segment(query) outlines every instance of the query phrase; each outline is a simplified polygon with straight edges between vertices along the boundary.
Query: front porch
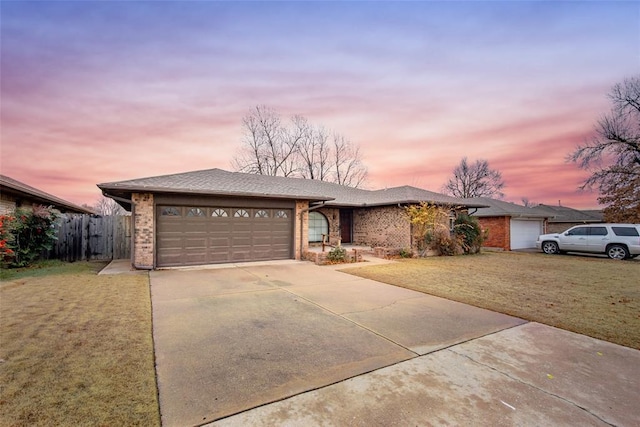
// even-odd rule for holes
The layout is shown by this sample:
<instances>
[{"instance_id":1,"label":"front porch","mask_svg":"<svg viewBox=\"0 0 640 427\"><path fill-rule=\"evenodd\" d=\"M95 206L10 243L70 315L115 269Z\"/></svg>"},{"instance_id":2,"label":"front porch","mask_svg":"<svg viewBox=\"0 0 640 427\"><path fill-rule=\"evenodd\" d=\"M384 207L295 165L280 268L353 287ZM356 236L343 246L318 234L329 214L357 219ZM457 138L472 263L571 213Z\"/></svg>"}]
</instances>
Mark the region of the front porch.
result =
<instances>
[{"instance_id":1,"label":"front porch","mask_svg":"<svg viewBox=\"0 0 640 427\"><path fill-rule=\"evenodd\" d=\"M313 262L318 265L323 265L331 263L327 256L332 249L336 246L326 244L310 243L308 249L303 254L302 259ZM363 255L374 255L374 249L368 246L345 244L339 246L346 250L346 263L363 262Z\"/></svg>"}]
</instances>

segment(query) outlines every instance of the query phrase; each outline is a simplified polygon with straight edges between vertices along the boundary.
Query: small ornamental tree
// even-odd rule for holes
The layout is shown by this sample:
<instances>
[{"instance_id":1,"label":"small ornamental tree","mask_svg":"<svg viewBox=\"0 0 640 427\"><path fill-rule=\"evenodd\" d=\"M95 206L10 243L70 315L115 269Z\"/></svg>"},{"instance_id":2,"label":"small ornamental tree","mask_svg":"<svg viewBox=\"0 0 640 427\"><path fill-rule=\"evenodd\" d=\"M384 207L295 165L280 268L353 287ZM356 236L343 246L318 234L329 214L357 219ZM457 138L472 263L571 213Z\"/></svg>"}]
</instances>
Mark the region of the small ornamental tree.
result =
<instances>
[{"instance_id":1,"label":"small ornamental tree","mask_svg":"<svg viewBox=\"0 0 640 427\"><path fill-rule=\"evenodd\" d=\"M3 215L0 227L0 252L3 264L12 267L24 267L30 265L41 256L43 252L52 248L53 243L57 238L54 223L58 216L50 207L34 206L33 209L18 208L13 215Z\"/></svg>"},{"instance_id":2,"label":"small ornamental tree","mask_svg":"<svg viewBox=\"0 0 640 427\"><path fill-rule=\"evenodd\" d=\"M423 202L418 205L410 205L405 209L412 225L413 233L419 255L425 257L427 249L432 249L436 250L443 255L453 255L457 250L457 242L450 236L449 227L449 208Z\"/></svg>"}]
</instances>

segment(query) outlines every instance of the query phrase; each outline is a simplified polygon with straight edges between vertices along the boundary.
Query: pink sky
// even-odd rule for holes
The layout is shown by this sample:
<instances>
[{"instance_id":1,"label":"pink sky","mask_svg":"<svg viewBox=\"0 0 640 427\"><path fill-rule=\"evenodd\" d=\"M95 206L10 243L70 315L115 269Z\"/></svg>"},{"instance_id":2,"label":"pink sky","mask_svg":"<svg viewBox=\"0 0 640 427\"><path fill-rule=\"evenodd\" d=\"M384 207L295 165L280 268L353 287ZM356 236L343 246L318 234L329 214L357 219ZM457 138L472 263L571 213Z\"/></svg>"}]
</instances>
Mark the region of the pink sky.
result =
<instances>
[{"instance_id":1,"label":"pink sky","mask_svg":"<svg viewBox=\"0 0 640 427\"><path fill-rule=\"evenodd\" d=\"M606 94L612 85L640 69L640 4L631 2L277 3L177 2L131 2L1 2L1 173L73 202L93 204L100 195L95 183L218 167L231 170L230 162L241 142L241 118L254 106L265 103L285 116L301 114L342 134L360 146L369 170L368 189L410 184L438 192L461 158L485 159L504 175L506 200L519 202L523 196L535 202L596 209L596 193L577 190L588 173L565 161L567 154L591 135L595 121L610 108Z\"/></svg>"}]
</instances>

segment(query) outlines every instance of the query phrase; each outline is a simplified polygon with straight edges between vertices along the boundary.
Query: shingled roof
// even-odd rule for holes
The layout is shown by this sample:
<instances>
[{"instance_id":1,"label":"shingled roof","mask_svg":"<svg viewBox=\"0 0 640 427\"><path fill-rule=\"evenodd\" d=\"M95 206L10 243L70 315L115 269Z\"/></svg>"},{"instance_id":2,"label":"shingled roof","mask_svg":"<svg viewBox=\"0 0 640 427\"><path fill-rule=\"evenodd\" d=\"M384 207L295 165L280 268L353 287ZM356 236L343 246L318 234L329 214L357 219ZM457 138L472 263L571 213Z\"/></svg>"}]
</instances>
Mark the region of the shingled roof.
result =
<instances>
[{"instance_id":1,"label":"shingled roof","mask_svg":"<svg viewBox=\"0 0 640 427\"><path fill-rule=\"evenodd\" d=\"M365 190L316 180L249 174L218 169L205 170L98 184L105 195L129 199L132 192L143 192L200 195L204 194L240 197L254 197L305 200L312 202L324 202L330 206L356 207L379 206L425 202L475 207L484 205L473 202L464 203L459 199L417 188L408 186L397 187L380 190Z\"/></svg>"},{"instance_id":2,"label":"shingled roof","mask_svg":"<svg viewBox=\"0 0 640 427\"><path fill-rule=\"evenodd\" d=\"M12 195L18 198L26 199L30 203L35 204L39 204L47 206L52 206L62 212L95 214L92 210L82 207L26 184L4 175L0 175L0 189L3 193Z\"/></svg>"},{"instance_id":3,"label":"shingled roof","mask_svg":"<svg viewBox=\"0 0 640 427\"><path fill-rule=\"evenodd\" d=\"M579 210L563 206L556 206L540 204L538 208L548 212L554 217L549 222L564 223L594 223L603 222L603 216L601 211L593 210Z\"/></svg>"},{"instance_id":4,"label":"shingled roof","mask_svg":"<svg viewBox=\"0 0 640 427\"><path fill-rule=\"evenodd\" d=\"M475 198L463 199L466 201L471 203L482 204L489 207L477 209L479 210L471 215L481 217L508 216L518 218L547 218L554 215L540 209L527 207L504 201L485 197L477 197Z\"/></svg>"}]
</instances>

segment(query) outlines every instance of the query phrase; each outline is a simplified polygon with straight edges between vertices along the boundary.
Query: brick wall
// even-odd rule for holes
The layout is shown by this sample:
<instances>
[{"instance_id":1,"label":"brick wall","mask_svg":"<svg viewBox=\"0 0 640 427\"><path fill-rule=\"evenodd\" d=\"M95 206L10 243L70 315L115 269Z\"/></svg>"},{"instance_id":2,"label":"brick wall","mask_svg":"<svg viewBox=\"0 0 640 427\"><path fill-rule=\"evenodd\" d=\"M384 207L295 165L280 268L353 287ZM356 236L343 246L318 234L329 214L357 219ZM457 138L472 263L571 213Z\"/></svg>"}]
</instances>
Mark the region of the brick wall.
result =
<instances>
[{"instance_id":1,"label":"brick wall","mask_svg":"<svg viewBox=\"0 0 640 427\"><path fill-rule=\"evenodd\" d=\"M495 248L499 248L507 251L510 250L510 217L504 216L499 217L485 217L477 218L481 228L483 231L488 230L488 237L483 244L484 247Z\"/></svg>"},{"instance_id":2,"label":"brick wall","mask_svg":"<svg viewBox=\"0 0 640 427\"><path fill-rule=\"evenodd\" d=\"M329 240L327 243L335 245L341 239L340 220L340 212L338 208L320 208L315 211L322 213L326 217L328 221L329 233Z\"/></svg>"},{"instance_id":3,"label":"brick wall","mask_svg":"<svg viewBox=\"0 0 640 427\"><path fill-rule=\"evenodd\" d=\"M411 245L411 229L409 220L404 209L396 206L389 206L387 207L382 207L363 209L355 209L353 215L353 243L359 245L364 245L374 247L380 246L394 248L409 248Z\"/></svg>"},{"instance_id":4,"label":"brick wall","mask_svg":"<svg viewBox=\"0 0 640 427\"><path fill-rule=\"evenodd\" d=\"M555 233L562 233L568 229L574 226L579 225L584 225L584 223L577 222L573 223L556 223L548 222L547 225L547 229L546 233L550 233L548 234Z\"/></svg>"},{"instance_id":5,"label":"brick wall","mask_svg":"<svg viewBox=\"0 0 640 427\"><path fill-rule=\"evenodd\" d=\"M307 251L309 246L308 239L308 212L304 212L309 206L308 201L296 201L294 219L295 217L294 230L294 257L296 260L300 260L303 253ZM302 218L302 231L301 228L301 216ZM302 245L302 251L300 250Z\"/></svg>"},{"instance_id":6,"label":"brick wall","mask_svg":"<svg viewBox=\"0 0 640 427\"><path fill-rule=\"evenodd\" d=\"M132 202L135 206L134 211L134 219L133 264L135 268L144 269L152 269L154 266L154 238L155 234L154 219L154 203L153 194L147 193L132 193Z\"/></svg>"},{"instance_id":7,"label":"brick wall","mask_svg":"<svg viewBox=\"0 0 640 427\"><path fill-rule=\"evenodd\" d=\"M3 193L0 193L0 214L4 215L7 214L12 213L16 208L16 199Z\"/></svg>"}]
</instances>

